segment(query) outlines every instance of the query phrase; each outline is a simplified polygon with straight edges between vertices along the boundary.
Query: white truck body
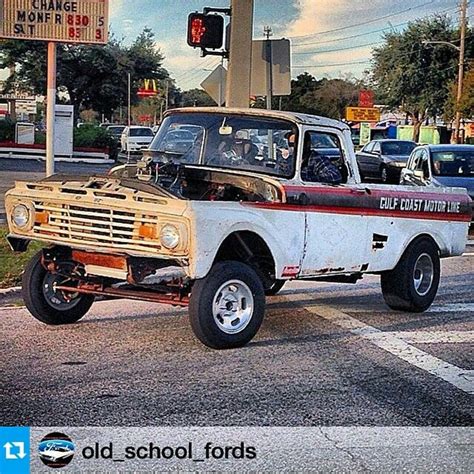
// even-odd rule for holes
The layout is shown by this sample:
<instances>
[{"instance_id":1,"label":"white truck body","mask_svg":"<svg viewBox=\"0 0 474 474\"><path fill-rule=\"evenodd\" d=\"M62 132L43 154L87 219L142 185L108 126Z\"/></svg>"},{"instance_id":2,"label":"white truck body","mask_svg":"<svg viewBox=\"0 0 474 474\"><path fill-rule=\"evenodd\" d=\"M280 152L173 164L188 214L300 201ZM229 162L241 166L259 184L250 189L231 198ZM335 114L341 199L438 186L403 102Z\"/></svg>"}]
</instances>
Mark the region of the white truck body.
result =
<instances>
[{"instance_id":1,"label":"white truck body","mask_svg":"<svg viewBox=\"0 0 474 474\"><path fill-rule=\"evenodd\" d=\"M11 245L19 251L25 241L36 239L72 253L68 256L84 266L78 283L85 293L102 294L107 289L118 297L117 280L123 280L143 288L148 285L179 284L181 302L193 297L193 282L209 279L218 261L240 261L252 267L264 282L299 279L359 278L365 273L384 273L397 270L408 249L421 238L435 249L437 256L427 251L430 259L461 255L465 248L470 220L470 199L465 190L456 188L433 188L361 183L349 129L345 124L329 119L285 112L233 109L194 108L173 111L167 116L179 121L190 114L241 119L287 121L298 136L295 171L291 177L276 176L245 169L224 169L204 163L186 164L182 187L204 179L207 187L201 198L184 197L155 185L153 177L141 174L140 168L120 167L109 176L83 180L72 177L53 177L38 183L19 183L5 196ZM305 182L301 175L305 135L308 131L330 133L340 144L341 158L347 170L347 177L341 185ZM235 199L215 199L214 191L225 188L227 183L240 190ZM13 217L20 206L25 206L30 216L30 222L21 228ZM53 270L57 257L43 256L43 265ZM178 245L167 249L169 232L178 239ZM240 198L245 191L260 198ZM228 133L223 125L218 133ZM156 164L155 182L159 178ZM154 297L141 294L144 299Z\"/></svg>"}]
</instances>

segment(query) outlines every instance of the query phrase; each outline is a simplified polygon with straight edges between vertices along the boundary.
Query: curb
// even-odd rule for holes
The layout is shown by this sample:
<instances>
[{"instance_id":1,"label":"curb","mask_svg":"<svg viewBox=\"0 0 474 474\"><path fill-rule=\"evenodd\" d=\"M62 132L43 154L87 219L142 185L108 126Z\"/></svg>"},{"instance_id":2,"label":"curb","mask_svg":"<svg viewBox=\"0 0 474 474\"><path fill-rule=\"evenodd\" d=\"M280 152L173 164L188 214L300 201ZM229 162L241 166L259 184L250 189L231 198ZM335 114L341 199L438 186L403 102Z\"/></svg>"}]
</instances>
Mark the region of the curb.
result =
<instances>
[{"instance_id":1,"label":"curb","mask_svg":"<svg viewBox=\"0 0 474 474\"><path fill-rule=\"evenodd\" d=\"M12 288L0 289L0 298L3 296L9 295L13 293L19 292L21 289L21 287L10 287Z\"/></svg>"}]
</instances>

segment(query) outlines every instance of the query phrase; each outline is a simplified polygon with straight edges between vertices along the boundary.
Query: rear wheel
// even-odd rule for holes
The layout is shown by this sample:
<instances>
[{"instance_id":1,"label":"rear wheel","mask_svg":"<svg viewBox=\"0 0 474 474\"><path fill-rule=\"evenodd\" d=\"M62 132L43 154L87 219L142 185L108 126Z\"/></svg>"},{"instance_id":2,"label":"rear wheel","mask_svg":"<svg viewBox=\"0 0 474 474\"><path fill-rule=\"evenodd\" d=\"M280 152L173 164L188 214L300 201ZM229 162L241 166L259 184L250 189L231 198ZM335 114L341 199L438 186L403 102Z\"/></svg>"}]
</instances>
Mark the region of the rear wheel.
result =
<instances>
[{"instance_id":1,"label":"rear wheel","mask_svg":"<svg viewBox=\"0 0 474 474\"><path fill-rule=\"evenodd\" d=\"M94 301L94 296L65 291L57 290L55 286L69 286L73 289L76 284L75 281L68 277L59 273L52 273L45 269L41 262L42 252L40 251L29 262L24 272L22 282L22 294L26 307L35 318L44 323L50 325L58 325L75 323L85 315L90 308ZM73 262L65 262L62 264L65 275L72 270Z\"/></svg>"},{"instance_id":2,"label":"rear wheel","mask_svg":"<svg viewBox=\"0 0 474 474\"><path fill-rule=\"evenodd\" d=\"M234 261L217 262L204 279L197 280L193 286L189 306L189 313L192 329L199 340L209 347L216 349L225 349L245 346L256 334L264 318L265 299L264 290L260 279L252 268L242 263Z\"/></svg>"},{"instance_id":3,"label":"rear wheel","mask_svg":"<svg viewBox=\"0 0 474 474\"><path fill-rule=\"evenodd\" d=\"M393 309L414 312L422 312L429 308L435 298L439 284L440 276L440 261L438 249L432 241L426 238L422 238L412 243L407 249L397 265L392 271L384 272L381 276L381 282L383 297L388 306Z\"/></svg>"}]
</instances>

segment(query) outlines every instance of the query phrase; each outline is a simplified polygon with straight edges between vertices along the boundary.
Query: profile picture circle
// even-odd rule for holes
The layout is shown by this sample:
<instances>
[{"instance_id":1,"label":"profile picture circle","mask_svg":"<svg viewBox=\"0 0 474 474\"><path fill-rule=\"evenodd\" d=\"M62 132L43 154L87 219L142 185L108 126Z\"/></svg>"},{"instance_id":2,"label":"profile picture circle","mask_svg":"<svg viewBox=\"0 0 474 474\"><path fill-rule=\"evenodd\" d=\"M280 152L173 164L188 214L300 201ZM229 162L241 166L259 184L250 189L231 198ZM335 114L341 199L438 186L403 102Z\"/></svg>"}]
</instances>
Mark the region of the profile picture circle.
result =
<instances>
[{"instance_id":1,"label":"profile picture circle","mask_svg":"<svg viewBox=\"0 0 474 474\"><path fill-rule=\"evenodd\" d=\"M40 459L46 466L54 468L60 468L64 467L70 463L74 455L75 446L70 437L62 433L57 432L53 432L44 437L39 444L38 450Z\"/></svg>"}]
</instances>

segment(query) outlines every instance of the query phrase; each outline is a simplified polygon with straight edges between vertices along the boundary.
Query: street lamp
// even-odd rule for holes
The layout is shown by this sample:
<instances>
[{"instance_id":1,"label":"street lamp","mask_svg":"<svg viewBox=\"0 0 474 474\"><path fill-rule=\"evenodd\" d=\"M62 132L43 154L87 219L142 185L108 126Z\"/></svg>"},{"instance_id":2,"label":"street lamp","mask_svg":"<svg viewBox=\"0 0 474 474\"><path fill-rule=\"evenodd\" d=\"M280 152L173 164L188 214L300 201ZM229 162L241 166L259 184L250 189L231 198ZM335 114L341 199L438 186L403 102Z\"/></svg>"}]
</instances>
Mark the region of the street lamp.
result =
<instances>
[{"instance_id":1,"label":"street lamp","mask_svg":"<svg viewBox=\"0 0 474 474\"><path fill-rule=\"evenodd\" d=\"M461 48L460 47L455 45L454 43L446 41L437 41L425 40L421 43L425 45L432 44L441 44L450 46L454 48L460 52L461 50Z\"/></svg>"}]
</instances>

